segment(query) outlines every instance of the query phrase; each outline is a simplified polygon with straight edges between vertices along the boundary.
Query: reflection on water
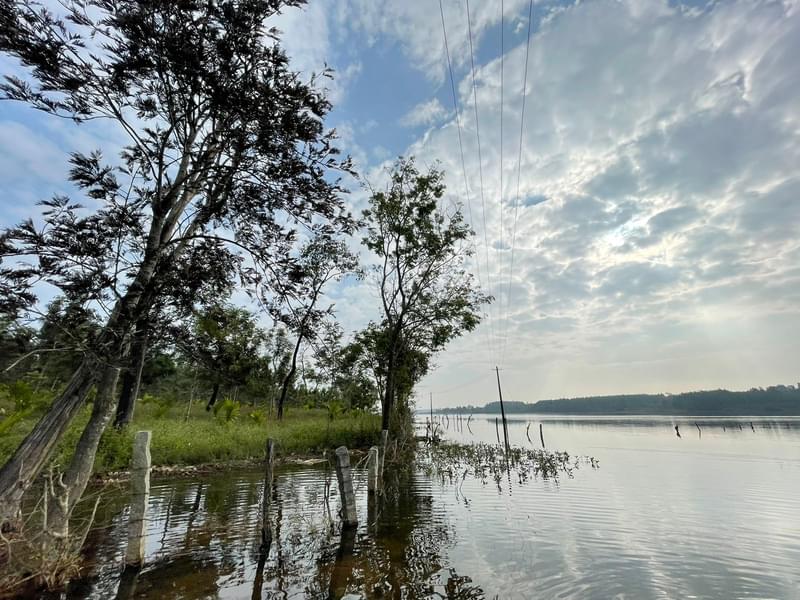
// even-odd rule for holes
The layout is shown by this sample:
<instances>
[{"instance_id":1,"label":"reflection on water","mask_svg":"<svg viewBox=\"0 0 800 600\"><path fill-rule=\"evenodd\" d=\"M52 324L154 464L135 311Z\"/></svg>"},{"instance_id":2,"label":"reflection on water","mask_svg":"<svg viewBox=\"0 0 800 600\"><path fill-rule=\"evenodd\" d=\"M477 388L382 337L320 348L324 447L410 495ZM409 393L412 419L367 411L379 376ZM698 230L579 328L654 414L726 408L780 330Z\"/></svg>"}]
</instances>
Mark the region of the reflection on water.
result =
<instances>
[{"instance_id":1,"label":"reflection on water","mask_svg":"<svg viewBox=\"0 0 800 600\"><path fill-rule=\"evenodd\" d=\"M96 563L90 577L69 589L69 598L341 598L351 593L371 598L786 598L800 598L800 419L744 419L549 417L514 415L508 430L513 444L539 447L539 422L548 447L597 457L602 468L580 471L572 478L498 487L469 479L452 486L414 472L393 479L382 502L367 504L365 473L357 471L355 481L360 514L358 530L343 533L338 526L336 486L326 499L325 468L292 468L277 471L272 510L275 538L267 558L259 554L260 474L218 474L199 481L153 482L145 568L135 577L121 574L126 517L124 492L107 504L88 545ZM496 441L494 417L482 416L459 420L451 416L447 436L464 441Z\"/></svg>"}]
</instances>

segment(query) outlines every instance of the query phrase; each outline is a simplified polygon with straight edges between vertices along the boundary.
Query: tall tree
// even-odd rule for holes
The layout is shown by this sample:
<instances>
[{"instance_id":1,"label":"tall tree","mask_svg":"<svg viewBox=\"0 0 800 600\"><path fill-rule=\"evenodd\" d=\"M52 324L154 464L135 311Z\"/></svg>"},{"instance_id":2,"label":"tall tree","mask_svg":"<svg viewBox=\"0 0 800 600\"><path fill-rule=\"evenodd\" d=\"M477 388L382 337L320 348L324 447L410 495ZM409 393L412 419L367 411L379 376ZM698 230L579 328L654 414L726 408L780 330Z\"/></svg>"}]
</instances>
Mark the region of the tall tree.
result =
<instances>
[{"instance_id":1,"label":"tall tree","mask_svg":"<svg viewBox=\"0 0 800 600\"><path fill-rule=\"evenodd\" d=\"M287 395L296 375L298 356L302 345L308 338L316 335L325 319L331 315L333 310L333 305L323 309L319 307L325 286L331 281L340 280L347 274L360 275L357 258L348 248L344 240L337 238L329 228L318 228L301 250L296 266L288 278L281 277L272 287L277 293L268 304L275 319L283 324L296 337L288 370L283 379L277 406L277 418L281 421ZM284 281L290 282L290 286L283 286Z\"/></svg>"},{"instance_id":2,"label":"tall tree","mask_svg":"<svg viewBox=\"0 0 800 600\"><path fill-rule=\"evenodd\" d=\"M137 0L63 0L53 12L32 0L3 0L0 12L0 50L29 69L25 79L8 76L0 91L6 99L22 101L41 111L79 123L104 118L120 128L129 139L116 163L108 163L100 153L72 154L69 179L99 209L91 211L64 196L45 201L42 227L30 220L0 234L0 289L7 295L0 308L17 312L35 300L31 285L40 279L95 303L106 313L104 325L61 394L0 471L0 522L17 516L22 498L93 387L100 381L93 414L79 445L81 468L69 469L70 503L81 497L99 436L113 414L114 406L103 394L114 394L117 372L127 360L137 323L150 312L180 272L187 292L235 267L243 283L262 286L267 272L290 263L296 228L327 221L347 231L352 225L331 169L349 170L349 161L340 159L323 121L330 106L323 93L291 70L276 33L266 22L283 7L301 5L300 0Z\"/></svg>"},{"instance_id":3,"label":"tall tree","mask_svg":"<svg viewBox=\"0 0 800 600\"><path fill-rule=\"evenodd\" d=\"M474 287L472 275L466 270L466 261L472 253L470 239L474 235L457 206L448 215L437 207L444 194L443 172L433 169L421 174L416 168L413 159L400 159L395 165L386 189L372 193L369 210L363 211L368 233L362 242L380 259L373 269L376 276L383 313L383 322L372 327L371 339L376 352L382 356L385 374L382 414L383 429L389 429L392 411L398 399L407 400L412 385L427 372L429 357L442 349L454 338L475 328L479 323L481 306L492 299Z\"/></svg>"}]
</instances>

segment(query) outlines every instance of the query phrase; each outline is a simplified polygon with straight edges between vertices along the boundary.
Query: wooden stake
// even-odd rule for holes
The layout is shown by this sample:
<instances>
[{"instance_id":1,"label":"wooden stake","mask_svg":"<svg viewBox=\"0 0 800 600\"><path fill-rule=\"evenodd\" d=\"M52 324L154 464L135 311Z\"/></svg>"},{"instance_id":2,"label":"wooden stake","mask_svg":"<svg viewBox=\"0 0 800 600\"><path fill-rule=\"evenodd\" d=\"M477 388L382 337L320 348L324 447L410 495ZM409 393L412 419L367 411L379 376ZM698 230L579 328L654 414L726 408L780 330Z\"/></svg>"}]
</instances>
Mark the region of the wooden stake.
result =
<instances>
[{"instance_id":1,"label":"wooden stake","mask_svg":"<svg viewBox=\"0 0 800 600\"><path fill-rule=\"evenodd\" d=\"M499 369L496 365L496 372L500 405L501 409L501 413L503 424L504 440L505 444L506 452L510 451L509 439L508 438L507 422L505 413L499 374Z\"/></svg>"},{"instance_id":2,"label":"wooden stake","mask_svg":"<svg viewBox=\"0 0 800 600\"><path fill-rule=\"evenodd\" d=\"M127 566L139 567L144 563L145 547L145 537L147 526L147 509L150 488L149 479L151 464L150 446L151 436L151 431L138 431L134 440L131 474L131 502L128 525L128 539L125 562Z\"/></svg>"},{"instance_id":3,"label":"wooden stake","mask_svg":"<svg viewBox=\"0 0 800 600\"><path fill-rule=\"evenodd\" d=\"M378 491L379 483L379 468L380 470L379 457L379 448L374 446L370 448L368 456L368 493L372 495Z\"/></svg>"},{"instance_id":4,"label":"wooden stake","mask_svg":"<svg viewBox=\"0 0 800 600\"><path fill-rule=\"evenodd\" d=\"M262 503L261 536L261 551L268 553L272 539L272 530L269 517L273 487L274 475L274 449L275 447L273 438L268 438L266 442L265 461L265 472Z\"/></svg>"},{"instance_id":5,"label":"wooden stake","mask_svg":"<svg viewBox=\"0 0 800 600\"><path fill-rule=\"evenodd\" d=\"M342 513L343 525L346 527L353 527L357 526L358 522L352 476L348 448L341 446L335 450L336 464L336 470L340 493L342 508Z\"/></svg>"},{"instance_id":6,"label":"wooden stake","mask_svg":"<svg viewBox=\"0 0 800 600\"><path fill-rule=\"evenodd\" d=\"M540 438L543 450L546 446L545 445L543 434L542 422L539 425Z\"/></svg>"}]
</instances>

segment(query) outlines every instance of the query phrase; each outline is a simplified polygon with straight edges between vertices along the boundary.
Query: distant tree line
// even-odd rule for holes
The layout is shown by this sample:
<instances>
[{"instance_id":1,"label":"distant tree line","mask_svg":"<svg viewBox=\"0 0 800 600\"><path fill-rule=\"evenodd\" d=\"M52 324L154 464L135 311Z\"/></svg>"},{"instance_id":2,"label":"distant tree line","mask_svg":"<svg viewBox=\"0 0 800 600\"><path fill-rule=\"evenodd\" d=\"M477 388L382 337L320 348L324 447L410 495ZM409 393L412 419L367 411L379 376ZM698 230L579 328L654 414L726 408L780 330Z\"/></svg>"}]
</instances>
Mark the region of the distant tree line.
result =
<instances>
[{"instance_id":1,"label":"distant tree line","mask_svg":"<svg viewBox=\"0 0 800 600\"><path fill-rule=\"evenodd\" d=\"M514 401L504 403L506 413L572 414L601 415L691 415L722 416L744 415L761 416L800 415L800 385L776 385L765 388L752 388L746 391L712 390L688 392L677 394L640 394L585 397L544 400L533 403ZM500 413L500 402L492 402L480 407L469 405L435 411L441 413Z\"/></svg>"}]
</instances>

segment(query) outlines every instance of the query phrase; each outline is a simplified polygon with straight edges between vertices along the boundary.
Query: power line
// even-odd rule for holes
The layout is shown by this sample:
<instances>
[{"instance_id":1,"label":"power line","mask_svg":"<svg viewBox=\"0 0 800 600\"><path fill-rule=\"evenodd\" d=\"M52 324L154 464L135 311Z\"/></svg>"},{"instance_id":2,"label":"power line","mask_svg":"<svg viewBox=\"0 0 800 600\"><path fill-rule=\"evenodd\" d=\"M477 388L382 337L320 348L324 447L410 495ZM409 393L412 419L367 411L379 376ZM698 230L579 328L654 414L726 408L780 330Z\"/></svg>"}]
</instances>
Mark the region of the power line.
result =
<instances>
[{"instance_id":1,"label":"power line","mask_svg":"<svg viewBox=\"0 0 800 600\"><path fill-rule=\"evenodd\" d=\"M474 50L471 26L471 16L469 4L469 0L466 0L466 5L470 54L471 71L473 92L478 157L479 161L479 172L480 192L483 222L483 230L485 250L487 281L488 292L492 295L491 273L489 262L489 250L486 220L486 216L484 186L482 168L482 156L479 123L476 82L475 75ZM489 323L490 334L496 339L496 335L494 331L494 321L490 316Z\"/></svg>"},{"instance_id":2,"label":"power line","mask_svg":"<svg viewBox=\"0 0 800 600\"><path fill-rule=\"evenodd\" d=\"M523 142L525 109L528 69L530 45L530 41L533 17L533 0L529 0L529 9L525 60L522 92L522 102L520 124L520 131L518 153L516 191L514 206L514 212L510 260L506 298L505 333L503 341L502 357L504 361L507 346L508 321L510 310L510 301L511 281L513 273L516 234L520 193L521 167L521 158Z\"/></svg>"},{"instance_id":3,"label":"power line","mask_svg":"<svg viewBox=\"0 0 800 600\"><path fill-rule=\"evenodd\" d=\"M501 43L500 66L500 137L499 160L499 181L500 179L499 192L500 224L500 249L503 250L504 226L503 197L503 135L504 89L504 0L500 1L500 39Z\"/></svg>"},{"instance_id":4,"label":"power line","mask_svg":"<svg viewBox=\"0 0 800 600\"><path fill-rule=\"evenodd\" d=\"M471 200L465 163L465 157L463 147L459 107L455 84L446 31L442 0L439 0L440 11L442 26L443 38L447 61L456 120L461 163L468 209L469 218L471 227L474 227L474 221L471 204ZM479 286L483 290L480 261L479 259L475 261ZM490 348L492 347L492 341L488 330L485 330Z\"/></svg>"}]
</instances>

